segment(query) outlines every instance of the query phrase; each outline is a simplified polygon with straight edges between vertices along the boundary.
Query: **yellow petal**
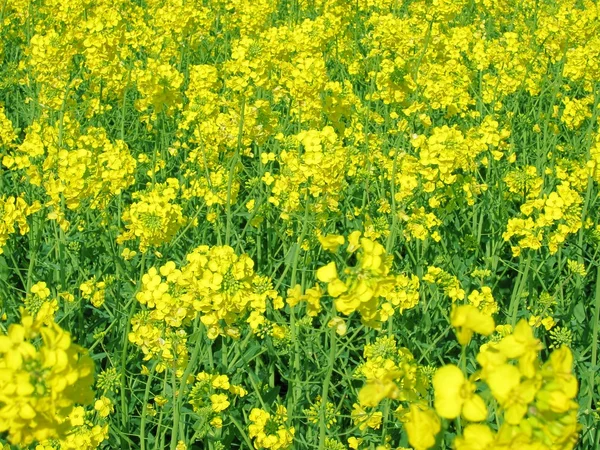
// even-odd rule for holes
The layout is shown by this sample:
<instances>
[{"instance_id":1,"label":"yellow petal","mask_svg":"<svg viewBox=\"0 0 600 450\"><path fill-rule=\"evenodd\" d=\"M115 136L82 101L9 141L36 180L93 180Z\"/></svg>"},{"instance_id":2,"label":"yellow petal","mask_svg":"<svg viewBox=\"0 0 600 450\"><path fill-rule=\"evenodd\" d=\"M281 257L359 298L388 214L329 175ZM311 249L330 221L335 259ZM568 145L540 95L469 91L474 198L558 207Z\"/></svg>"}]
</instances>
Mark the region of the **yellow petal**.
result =
<instances>
[{"instance_id":1,"label":"yellow petal","mask_svg":"<svg viewBox=\"0 0 600 450\"><path fill-rule=\"evenodd\" d=\"M487 408L482 398L478 395L473 395L468 399L466 400L463 406L462 413L463 417L467 420L473 422L478 422L483 421L487 418L488 414Z\"/></svg>"},{"instance_id":2,"label":"yellow petal","mask_svg":"<svg viewBox=\"0 0 600 450\"><path fill-rule=\"evenodd\" d=\"M345 315L349 315L357 309L360 304L360 300L354 295L346 295L339 296L335 301L335 306L337 311Z\"/></svg>"},{"instance_id":3,"label":"yellow petal","mask_svg":"<svg viewBox=\"0 0 600 450\"><path fill-rule=\"evenodd\" d=\"M34 409L28 404L22 404L19 413L20 418L23 419L28 420L33 419L36 415L36 413Z\"/></svg>"},{"instance_id":4,"label":"yellow petal","mask_svg":"<svg viewBox=\"0 0 600 450\"><path fill-rule=\"evenodd\" d=\"M457 437L454 442L455 450L476 450L487 449L493 442L495 438L494 434L490 428L486 425L472 424L467 426L464 430L463 436Z\"/></svg>"},{"instance_id":5,"label":"yellow petal","mask_svg":"<svg viewBox=\"0 0 600 450\"><path fill-rule=\"evenodd\" d=\"M471 323L470 323L472 330L484 336L488 336L495 331L495 325L494 320L491 316L481 312L477 310L477 313L471 319Z\"/></svg>"},{"instance_id":6,"label":"yellow petal","mask_svg":"<svg viewBox=\"0 0 600 450\"><path fill-rule=\"evenodd\" d=\"M527 411L528 405L524 404L516 403L518 404L513 404L505 410L505 414L504 417L506 422L512 425L519 425L521 421L525 415Z\"/></svg>"},{"instance_id":7,"label":"yellow petal","mask_svg":"<svg viewBox=\"0 0 600 450\"><path fill-rule=\"evenodd\" d=\"M332 252L336 252L340 245L342 245L346 242L344 236L339 235L335 235L331 235L323 236L319 236L318 239L321 245L324 249Z\"/></svg>"},{"instance_id":8,"label":"yellow petal","mask_svg":"<svg viewBox=\"0 0 600 450\"><path fill-rule=\"evenodd\" d=\"M462 371L456 365L446 365L437 370L432 380L434 389L435 396L434 405L436 410L441 417L451 419L458 417L461 411L462 404L461 391L465 381Z\"/></svg>"},{"instance_id":9,"label":"yellow petal","mask_svg":"<svg viewBox=\"0 0 600 450\"><path fill-rule=\"evenodd\" d=\"M403 419L404 423L404 427L407 433L409 444L417 450L425 450L434 446L436 440L435 436L441 430L441 424L439 419L435 412L429 409L411 403L409 413L405 415Z\"/></svg>"},{"instance_id":10,"label":"yellow petal","mask_svg":"<svg viewBox=\"0 0 600 450\"><path fill-rule=\"evenodd\" d=\"M374 407L378 405L388 394L390 390L393 386L388 385L391 383L376 383L375 382L366 384L359 392L358 397L359 402L361 406L370 407Z\"/></svg>"},{"instance_id":11,"label":"yellow petal","mask_svg":"<svg viewBox=\"0 0 600 450\"><path fill-rule=\"evenodd\" d=\"M337 279L337 271L336 267L335 262L331 262L328 264L318 269L316 273L317 279L322 282L329 283L336 279Z\"/></svg>"},{"instance_id":12,"label":"yellow petal","mask_svg":"<svg viewBox=\"0 0 600 450\"><path fill-rule=\"evenodd\" d=\"M516 367L508 364L504 364L499 366L489 373L485 380L490 388L494 397L502 404L505 403L510 396L512 390L516 388L520 383L520 379L521 375L519 369Z\"/></svg>"},{"instance_id":13,"label":"yellow petal","mask_svg":"<svg viewBox=\"0 0 600 450\"><path fill-rule=\"evenodd\" d=\"M359 246L359 239L361 235L361 231L354 231L348 236L348 240L349 244L347 250L350 253L354 252Z\"/></svg>"},{"instance_id":14,"label":"yellow petal","mask_svg":"<svg viewBox=\"0 0 600 450\"><path fill-rule=\"evenodd\" d=\"M328 293L331 297L337 298L338 297L343 293L347 291L347 287L343 281L339 279L334 279L333 281L329 283L327 287Z\"/></svg>"}]
</instances>

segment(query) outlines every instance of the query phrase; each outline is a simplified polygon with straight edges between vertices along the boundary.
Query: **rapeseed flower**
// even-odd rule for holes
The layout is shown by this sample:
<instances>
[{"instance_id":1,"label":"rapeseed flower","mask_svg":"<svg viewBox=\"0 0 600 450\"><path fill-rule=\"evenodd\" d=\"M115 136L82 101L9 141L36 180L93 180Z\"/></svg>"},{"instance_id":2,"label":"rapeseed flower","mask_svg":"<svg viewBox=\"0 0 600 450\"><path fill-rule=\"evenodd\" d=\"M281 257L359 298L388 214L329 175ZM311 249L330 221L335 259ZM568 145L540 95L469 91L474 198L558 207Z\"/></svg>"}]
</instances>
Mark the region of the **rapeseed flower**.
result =
<instances>
[{"instance_id":1,"label":"rapeseed flower","mask_svg":"<svg viewBox=\"0 0 600 450\"><path fill-rule=\"evenodd\" d=\"M456 330L458 342L462 345L467 345L470 341L474 333L481 334L487 336L494 332L495 326L493 318L490 316L481 312L475 307L471 305L454 306L451 313L451 324Z\"/></svg>"},{"instance_id":2,"label":"rapeseed flower","mask_svg":"<svg viewBox=\"0 0 600 450\"><path fill-rule=\"evenodd\" d=\"M462 371L456 366L451 364L442 367L436 371L432 382L434 390L435 396L434 404L436 412L442 417L449 419L453 419L461 415L468 421L477 422L485 420L488 414L487 408L482 398L478 395L474 393L476 387L474 383L466 379Z\"/></svg>"}]
</instances>

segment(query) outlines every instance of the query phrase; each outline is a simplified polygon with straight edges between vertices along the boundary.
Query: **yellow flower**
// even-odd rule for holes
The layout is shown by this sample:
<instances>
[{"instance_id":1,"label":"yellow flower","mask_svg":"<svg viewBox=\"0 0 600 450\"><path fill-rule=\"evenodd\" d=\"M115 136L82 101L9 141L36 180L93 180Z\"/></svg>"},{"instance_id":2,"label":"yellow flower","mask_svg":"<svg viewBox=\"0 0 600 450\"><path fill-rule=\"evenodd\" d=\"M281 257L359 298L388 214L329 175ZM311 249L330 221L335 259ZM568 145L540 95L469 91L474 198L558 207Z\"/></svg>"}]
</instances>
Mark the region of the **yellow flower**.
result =
<instances>
[{"instance_id":1,"label":"yellow flower","mask_svg":"<svg viewBox=\"0 0 600 450\"><path fill-rule=\"evenodd\" d=\"M573 360L573 356L571 350L564 346L552 352L548 361L543 366L541 371L543 378L549 380L540 391L536 394L536 406L543 411L550 411L553 413L564 413L570 410L577 410L578 404L574 400L577 395L578 389L578 385L577 380L572 372Z\"/></svg>"},{"instance_id":2,"label":"yellow flower","mask_svg":"<svg viewBox=\"0 0 600 450\"><path fill-rule=\"evenodd\" d=\"M493 431L486 425L482 424L470 424L464 429L463 436L458 436L454 441L454 446L455 450L487 450L491 448L495 438Z\"/></svg>"},{"instance_id":3,"label":"yellow flower","mask_svg":"<svg viewBox=\"0 0 600 450\"><path fill-rule=\"evenodd\" d=\"M486 375L485 379L494 397L505 410L504 418L508 424L518 425L526 414L529 403L533 401L540 386L540 382L534 379L521 382L521 373L517 367L509 364L502 364Z\"/></svg>"},{"instance_id":4,"label":"yellow flower","mask_svg":"<svg viewBox=\"0 0 600 450\"><path fill-rule=\"evenodd\" d=\"M324 249L332 252L336 252L340 245L342 245L346 242L344 236L338 235L329 235L325 236L319 236L318 239L321 245Z\"/></svg>"},{"instance_id":5,"label":"yellow flower","mask_svg":"<svg viewBox=\"0 0 600 450\"><path fill-rule=\"evenodd\" d=\"M161 407L165 405L168 401L168 399L163 396L158 396L154 397L154 402L155 402L157 406Z\"/></svg>"},{"instance_id":6,"label":"yellow flower","mask_svg":"<svg viewBox=\"0 0 600 450\"><path fill-rule=\"evenodd\" d=\"M386 373L384 378L371 381L361 388L358 395L359 402L361 406L374 407L378 405L384 398L397 398L400 392L393 380L402 374L398 371Z\"/></svg>"},{"instance_id":7,"label":"yellow flower","mask_svg":"<svg viewBox=\"0 0 600 450\"><path fill-rule=\"evenodd\" d=\"M10 324L7 335L0 334L0 405L0 430L8 433L8 438L11 443L24 447L36 441L60 438L69 430L70 420L65 421L73 411L76 403L89 404L93 399L93 362L85 350L72 343L70 335L59 327L51 317L48 323L33 318L23 310L20 324ZM81 422L78 409L70 418L76 422Z\"/></svg>"},{"instance_id":8,"label":"yellow flower","mask_svg":"<svg viewBox=\"0 0 600 450\"><path fill-rule=\"evenodd\" d=\"M475 307L471 305L454 306L451 313L451 325L456 328L457 341L462 345L467 345L470 341L474 332L487 336L493 333L495 328L494 321L492 317L481 312Z\"/></svg>"},{"instance_id":9,"label":"yellow flower","mask_svg":"<svg viewBox=\"0 0 600 450\"><path fill-rule=\"evenodd\" d=\"M446 365L437 370L433 378L433 384L435 396L434 406L439 415L444 418L453 419L461 415L468 421L476 422L485 420L488 414L486 406L482 398L478 395L474 394L475 386L473 383L466 379L462 371L456 365Z\"/></svg>"},{"instance_id":10,"label":"yellow flower","mask_svg":"<svg viewBox=\"0 0 600 450\"><path fill-rule=\"evenodd\" d=\"M337 279L337 271L335 262L330 262L330 263L318 269L316 273L317 279L322 282L329 283Z\"/></svg>"},{"instance_id":11,"label":"yellow flower","mask_svg":"<svg viewBox=\"0 0 600 450\"><path fill-rule=\"evenodd\" d=\"M110 399L104 396L101 397L101 398L95 401L94 408L98 412L101 417L106 417L114 411L114 407Z\"/></svg>"},{"instance_id":12,"label":"yellow flower","mask_svg":"<svg viewBox=\"0 0 600 450\"><path fill-rule=\"evenodd\" d=\"M348 242L349 244L347 248L347 252L351 253L358 249L360 245L359 244L359 240L361 235L361 231L354 231L348 235Z\"/></svg>"},{"instance_id":13,"label":"yellow flower","mask_svg":"<svg viewBox=\"0 0 600 450\"><path fill-rule=\"evenodd\" d=\"M533 331L525 319L521 319L515 328L513 333L505 337L496 345L496 349L510 359L519 359L519 367L522 374L529 378L533 377L536 371L536 364L538 355L538 351L542 348L541 342L533 336Z\"/></svg>"},{"instance_id":14,"label":"yellow flower","mask_svg":"<svg viewBox=\"0 0 600 450\"><path fill-rule=\"evenodd\" d=\"M128 261L134 258L137 254L137 252L128 248L124 248L121 254L122 257L127 261Z\"/></svg>"},{"instance_id":15,"label":"yellow flower","mask_svg":"<svg viewBox=\"0 0 600 450\"><path fill-rule=\"evenodd\" d=\"M348 289L347 285L341 280L339 279L335 279L329 283L328 284L327 289L328 293L331 297L336 298L348 290Z\"/></svg>"},{"instance_id":16,"label":"yellow flower","mask_svg":"<svg viewBox=\"0 0 600 450\"><path fill-rule=\"evenodd\" d=\"M408 440L411 446L416 450L426 450L434 446L437 434L441 428L441 423L439 418L434 411L424 406L418 404L412 403L409 408L409 412L402 417L405 429L408 435Z\"/></svg>"},{"instance_id":17,"label":"yellow flower","mask_svg":"<svg viewBox=\"0 0 600 450\"><path fill-rule=\"evenodd\" d=\"M213 378L211 383L214 389L222 389L226 390L230 388L230 384L229 379L227 375L218 375Z\"/></svg>"},{"instance_id":18,"label":"yellow flower","mask_svg":"<svg viewBox=\"0 0 600 450\"><path fill-rule=\"evenodd\" d=\"M351 415L354 425L358 425L359 430L364 431L366 428L379 429L381 425L383 416L380 411L369 413L362 408L359 404L355 403L352 410Z\"/></svg>"},{"instance_id":19,"label":"yellow flower","mask_svg":"<svg viewBox=\"0 0 600 450\"><path fill-rule=\"evenodd\" d=\"M340 317L335 317L328 322L328 327L331 328L335 328L337 334L341 336L345 335L347 331L347 325L344 320Z\"/></svg>"},{"instance_id":20,"label":"yellow flower","mask_svg":"<svg viewBox=\"0 0 600 450\"><path fill-rule=\"evenodd\" d=\"M348 438L348 446L351 448L349 449L357 450L360 448L359 447L363 440L362 438L361 438L352 437Z\"/></svg>"},{"instance_id":21,"label":"yellow flower","mask_svg":"<svg viewBox=\"0 0 600 450\"><path fill-rule=\"evenodd\" d=\"M38 296L39 298L43 300L49 297L50 295L50 291L45 282L38 282L31 287L31 293Z\"/></svg>"},{"instance_id":22,"label":"yellow flower","mask_svg":"<svg viewBox=\"0 0 600 450\"><path fill-rule=\"evenodd\" d=\"M250 438L254 438L254 445L256 449L265 448L269 448L275 450L291 448L295 432L294 427L287 427L287 409L282 405L278 405L276 414L272 415L262 409L254 408L251 410L249 418L251 423L248 427Z\"/></svg>"},{"instance_id":23,"label":"yellow flower","mask_svg":"<svg viewBox=\"0 0 600 450\"><path fill-rule=\"evenodd\" d=\"M69 416L69 420L70 420L72 426L77 427L75 426L80 426L84 424L85 416L85 411L83 407L79 406L75 407Z\"/></svg>"},{"instance_id":24,"label":"yellow flower","mask_svg":"<svg viewBox=\"0 0 600 450\"><path fill-rule=\"evenodd\" d=\"M230 402L229 402L226 394L214 394L210 396L212 410L217 413L222 411L228 408L230 404Z\"/></svg>"},{"instance_id":25,"label":"yellow flower","mask_svg":"<svg viewBox=\"0 0 600 450\"><path fill-rule=\"evenodd\" d=\"M262 177L262 181L268 186L270 186L275 180L273 176L272 176L270 172L265 172L264 176Z\"/></svg>"}]
</instances>

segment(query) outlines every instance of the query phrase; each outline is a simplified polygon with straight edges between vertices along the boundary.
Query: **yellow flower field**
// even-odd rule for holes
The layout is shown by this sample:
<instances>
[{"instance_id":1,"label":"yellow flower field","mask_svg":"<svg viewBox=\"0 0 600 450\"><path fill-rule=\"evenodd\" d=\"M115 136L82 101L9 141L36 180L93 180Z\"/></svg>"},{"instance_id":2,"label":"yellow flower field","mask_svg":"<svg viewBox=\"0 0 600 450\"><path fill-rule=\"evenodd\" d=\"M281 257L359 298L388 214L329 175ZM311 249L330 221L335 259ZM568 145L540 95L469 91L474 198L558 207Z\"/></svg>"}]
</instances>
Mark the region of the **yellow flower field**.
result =
<instances>
[{"instance_id":1,"label":"yellow flower field","mask_svg":"<svg viewBox=\"0 0 600 450\"><path fill-rule=\"evenodd\" d=\"M310 450L580 450L600 448L600 4L589 0L0 0L0 450L227 450L231 449Z\"/></svg>"}]
</instances>

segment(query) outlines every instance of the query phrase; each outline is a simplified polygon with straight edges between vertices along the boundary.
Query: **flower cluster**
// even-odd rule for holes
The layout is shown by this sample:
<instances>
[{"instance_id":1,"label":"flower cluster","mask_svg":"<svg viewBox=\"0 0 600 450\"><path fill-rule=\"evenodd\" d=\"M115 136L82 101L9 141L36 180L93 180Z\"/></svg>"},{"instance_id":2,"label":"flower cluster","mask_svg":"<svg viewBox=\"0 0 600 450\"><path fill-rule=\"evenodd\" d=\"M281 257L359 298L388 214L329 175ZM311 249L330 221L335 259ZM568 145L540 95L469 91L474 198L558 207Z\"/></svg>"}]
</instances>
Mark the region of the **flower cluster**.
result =
<instances>
[{"instance_id":1,"label":"flower cluster","mask_svg":"<svg viewBox=\"0 0 600 450\"><path fill-rule=\"evenodd\" d=\"M196 375L196 381L189 394L189 402L196 413L201 416L204 421L214 428L221 428L223 425L223 419L221 413L229 408L235 397L232 396L243 397L248 393L245 389L238 385L231 384L228 376L216 374L212 375L205 372L201 372Z\"/></svg>"},{"instance_id":2,"label":"flower cluster","mask_svg":"<svg viewBox=\"0 0 600 450\"><path fill-rule=\"evenodd\" d=\"M290 448L292 446L295 433L295 429L287 424L288 419L287 414L287 409L282 405L278 405L275 414L270 414L269 412L259 408L253 408L249 415L250 423L248 429L250 438L254 439L254 447L257 449L263 449L282 450Z\"/></svg>"},{"instance_id":3,"label":"flower cluster","mask_svg":"<svg viewBox=\"0 0 600 450\"><path fill-rule=\"evenodd\" d=\"M411 405L411 412L405 415L403 420L411 445L419 450L433 447L436 435L440 429L440 418L451 419L461 417L469 423L454 441L454 448L461 450L477 448L528 448L571 449L575 446L580 428L577 419L578 404L574 401L578 390L578 384L573 373L573 356L569 348L563 346L553 351L545 362L539 362L539 352L542 346L525 320L521 320L512 332L500 339L483 345L476 358L482 368L466 378L463 369L451 364L439 368L433 377L434 399L434 410ZM487 401L488 395L476 393L484 387L498 404L496 428L485 423L489 414Z\"/></svg>"},{"instance_id":4,"label":"flower cluster","mask_svg":"<svg viewBox=\"0 0 600 450\"><path fill-rule=\"evenodd\" d=\"M454 302L458 300L463 300L465 297L465 291L463 290L459 281L456 277L452 275L440 268L435 266L430 266L427 268L427 272L423 277L423 281L435 284L441 288L445 295L446 295Z\"/></svg>"},{"instance_id":5,"label":"flower cluster","mask_svg":"<svg viewBox=\"0 0 600 450\"><path fill-rule=\"evenodd\" d=\"M93 414L97 411L101 417L107 417L102 415L103 410L94 409L86 410L80 406L74 408L68 419L72 427L68 434L64 437L59 439L51 439L43 441L35 447L35 450L96 450L102 443L108 439L108 435L109 425L103 420L94 420ZM100 403L104 404L101 400L97 400L96 404Z\"/></svg>"},{"instance_id":6,"label":"flower cluster","mask_svg":"<svg viewBox=\"0 0 600 450\"><path fill-rule=\"evenodd\" d=\"M117 242L121 243L138 238L140 251L145 252L151 246L159 246L172 238L186 221L182 214L182 207L173 202L177 197L179 186L177 179L171 178L164 184L149 185L146 192L140 191L132 195L137 201L131 204L129 208L123 213L126 231L119 235Z\"/></svg>"},{"instance_id":7,"label":"flower cluster","mask_svg":"<svg viewBox=\"0 0 600 450\"><path fill-rule=\"evenodd\" d=\"M513 256L518 256L523 249L539 250L543 245L547 245L549 251L552 255L557 252L559 247L566 239L569 234L577 233L582 225L581 221L582 199L581 195L571 187L569 182L562 182L556 189L548 195L526 201L521 207L521 211L526 218L509 218L506 231L503 235L505 242L515 238L519 240L512 247Z\"/></svg>"},{"instance_id":8,"label":"flower cluster","mask_svg":"<svg viewBox=\"0 0 600 450\"><path fill-rule=\"evenodd\" d=\"M28 313L34 317L36 321L47 324L54 322L54 315L57 311L59 307L58 300L55 298L51 298L51 293L45 282L37 282L31 286L29 294L24 298L23 302Z\"/></svg>"},{"instance_id":9,"label":"flower cluster","mask_svg":"<svg viewBox=\"0 0 600 450\"><path fill-rule=\"evenodd\" d=\"M0 254L4 253L4 247L10 235L16 232L16 224L21 235L28 233L30 228L27 221L27 217L38 211L41 207L40 203L36 201L30 205L21 197L9 196L2 196L0 199Z\"/></svg>"},{"instance_id":10,"label":"flower cluster","mask_svg":"<svg viewBox=\"0 0 600 450\"><path fill-rule=\"evenodd\" d=\"M111 200L133 184L136 162L124 141L120 140L111 141L103 128L89 127L85 133L80 132L78 123L69 115L65 115L61 124L52 122L50 118L43 118L31 125L24 141L1 159L3 165L13 171L24 171L31 184L43 187L48 200L45 205L49 209L48 218L58 221L63 229L67 229L71 223L65 218L66 210L77 210L85 206L93 210L104 210Z\"/></svg>"},{"instance_id":11,"label":"flower cluster","mask_svg":"<svg viewBox=\"0 0 600 450\"><path fill-rule=\"evenodd\" d=\"M355 372L355 377L364 378L366 382L359 392L358 398L361 406L370 407L376 407L385 397L405 402L415 402L426 395L429 384L428 380L411 353L407 348L398 348L394 337L378 337L375 342L364 347L365 362L358 366Z\"/></svg>"},{"instance_id":12,"label":"flower cluster","mask_svg":"<svg viewBox=\"0 0 600 450\"><path fill-rule=\"evenodd\" d=\"M99 281L94 277L80 285L80 290L83 298L90 301L93 306L99 309L103 304L105 300L105 292L107 284L106 280Z\"/></svg>"},{"instance_id":13,"label":"flower cluster","mask_svg":"<svg viewBox=\"0 0 600 450\"><path fill-rule=\"evenodd\" d=\"M256 274L253 269L254 261L247 255L238 256L230 246L200 246L186 256L187 263L180 268L171 260L158 269L152 267L142 278L142 286L135 299L147 309L133 317L129 340L141 348L147 360L155 356L164 361L184 365L187 357L187 330L197 316L205 326L209 338L214 339L221 335L236 338L240 336L240 328L244 319L254 331L266 322L265 314L268 307L283 308L283 301L274 289L269 278Z\"/></svg>"},{"instance_id":14,"label":"flower cluster","mask_svg":"<svg viewBox=\"0 0 600 450\"><path fill-rule=\"evenodd\" d=\"M350 254L356 252L356 266L344 268L343 279L339 277L336 264L332 262L318 269L316 275L318 280L327 284L327 292L334 300L336 310L345 315L349 315L355 311L359 312L364 323L377 328L380 323L388 320L397 309L400 313L415 306L419 298L419 279L415 276L399 275L395 276L390 273L392 262L392 256L387 254L384 247L380 243L361 236L361 232L357 231L349 234L346 252Z\"/></svg>"},{"instance_id":15,"label":"flower cluster","mask_svg":"<svg viewBox=\"0 0 600 450\"><path fill-rule=\"evenodd\" d=\"M600 159L600 11L596 0L292 0L2 0L0 18L0 333L0 393L0 448L8 441L39 450L111 448L256 448L393 449L402 444L420 450L435 447L463 450L570 450L578 436L577 416L591 430L600 398L594 372L599 363L597 320L585 320L600 309L598 278ZM89 342L101 371L94 405L90 392L91 361L57 324ZM581 446L595 446L593 433L583 433ZM248 380L254 389L247 395L237 380ZM585 380L580 394L573 372ZM495 320L508 317L510 324L495 326Z\"/></svg>"},{"instance_id":16,"label":"flower cluster","mask_svg":"<svg viewBox=\"0 0 600 450\"><path fill-rule=\"evenodd\" d=\"M0 380L0 432L7 431L11 442L18 445L27 445L37 441L65 436L72 427L69 417L77 403L88 404L94 399L92 389L94 370L93 362L84 349L73 343L69 334L53 322L48 326L23 313L20 324L11 324L7 334L0 336L0 368L3 374Z\"/></svg>"}]
</instances>

